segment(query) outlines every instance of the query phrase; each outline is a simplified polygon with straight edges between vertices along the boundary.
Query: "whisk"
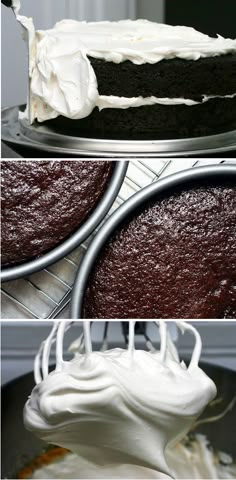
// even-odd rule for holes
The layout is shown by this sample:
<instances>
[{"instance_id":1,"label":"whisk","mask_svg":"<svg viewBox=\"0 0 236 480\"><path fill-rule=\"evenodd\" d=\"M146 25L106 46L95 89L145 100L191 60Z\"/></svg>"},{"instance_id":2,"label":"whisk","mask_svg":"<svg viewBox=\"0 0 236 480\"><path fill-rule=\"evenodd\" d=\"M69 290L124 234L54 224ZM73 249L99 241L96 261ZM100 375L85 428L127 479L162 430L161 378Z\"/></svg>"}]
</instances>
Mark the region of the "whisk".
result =
<instances>
[{"instance_id":1,"label":"whisk","mask_svg":"<svg viewBox=\"0 0 236 480\"><path fill-rule=\"evenodd\" d=\"M56 343L56 363L55 370L60 371L63 367L64 362L63 353L64 338L67 331L73 326L78 325L75 321L60 321L55 322L49 335L45 341L43 341L35 358L34 367L35 382L37 384L46 379L49 374L49 364L52 347ZM158 352L154 345L152 340L148 335L146 329L147 322L140 322L131 321L127 322L121 322L121 327L126 347L131 355L135 347L135 334L138 333L143 335L147 350L153 353ZM165 362L167 353L176 361L179 362L179 356L176 348L172 340L169 330L169 322L159 321L155 321L154 324L158 328L160 335L160 348L159 352L161 361ZM71 354L83 354L88 355L93 352L91 336L91 330L93 322L83 321L83 331L77 339L72 342L68 350ZM191 368L197 365L200 359L202 344L200 335L192 325L186 322L176 321L175 323L182 333L188 330L195 336L195 344L189 366ZM109 322L105 322L103 334L103 338L100 350L102 352L108 349L109 345L108 336Z\"/></svg>"}]
</instances>

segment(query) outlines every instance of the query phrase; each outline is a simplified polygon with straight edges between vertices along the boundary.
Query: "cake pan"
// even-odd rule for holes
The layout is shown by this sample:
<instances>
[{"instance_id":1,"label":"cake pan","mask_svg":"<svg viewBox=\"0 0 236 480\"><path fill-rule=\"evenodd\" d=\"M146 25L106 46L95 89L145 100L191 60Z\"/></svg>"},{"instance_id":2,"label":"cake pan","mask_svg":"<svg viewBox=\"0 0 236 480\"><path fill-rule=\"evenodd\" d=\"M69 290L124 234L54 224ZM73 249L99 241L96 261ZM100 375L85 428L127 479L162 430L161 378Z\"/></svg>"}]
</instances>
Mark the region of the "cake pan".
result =
<instances>
[{"instance_id":1,"label":"cake pan","mask_svg":"<svg viewBox=\"0 0 236 480\"><path fill-rule=\"evenodd\" d=\"M42 454L45 450L46 444L24 428L22 410L35 384L33 373L29 373L12 381L3 387L2 392L2 473L1 478L15 479L17 472L25 466L37 456ZM206 435L214 447L219 450L236 457L236 444L235 440L236 430L236 407L234 406L221 420L214 422L200 425L197 430L198 432ZM223 368L200 362L200 366L205 373L216 383L219 398L223 398L223 404L207 407L204 413L204 417L211 417L220 413L228 406L236 394L236 372L229 369Z\"/></svg>"},{"instance_id":2,"label":"cake pan","mask_svg":"<svg viewBox=\"0 0 236 480\"><path fill-rule=\"evenodd\" d=\"M67 255L84 241L85 241L101 222L108 212L115 200L124 181L128 165L128 161L115 161L113 172L110 180L105 192L95 208L87 220L68 238L50 251L35 259L27 261L19 265L2 268L0 277L2 282L6 282L30 275L45 268L54 263L55 263Z\"/></svg>"},{"instance_id":3,"label":"cake pan","mask_svg":"<svg viewBox=\"0 0 236 480\"><path fill-rule=\"evenodd\" d=\"M219 155L227 152L231 153L236 150L236 134L235 125L231 127L231 131L225 133L203 137L172 140L129 141L100 139L68 136L57 133L45 125L30 125L24 120L19 121L18 116L19 110L24 109L23 106L17 107L6 108L2 110L2 139L10 144L24 147L36 150L63 155L91 157L123 158L158 157L193 157Z\"/></svg>"},{"instance_id":4,"label":"cake pan","mask_svg":"<svg viewBox=\"0 0 236 480\"><path fill-rule=\"evenodd\" d=\"M207 182L212 180L216 181L229 180L235 179L236 186L236 165L216 165L214 166L205 166L192 169L188 169L178 173L157 181L141 190L135 194L116 210L105 223L94 238L85 254L78 270L72 292L70 311L72 319L81 319L83 316L83 301L89 276L100 253L105 244L122 223L135 213L138 208L144 207L147 202L157 199L161 195L166 197L173 193L176 188L191 185Z\"/></svg>"}]
</instances>

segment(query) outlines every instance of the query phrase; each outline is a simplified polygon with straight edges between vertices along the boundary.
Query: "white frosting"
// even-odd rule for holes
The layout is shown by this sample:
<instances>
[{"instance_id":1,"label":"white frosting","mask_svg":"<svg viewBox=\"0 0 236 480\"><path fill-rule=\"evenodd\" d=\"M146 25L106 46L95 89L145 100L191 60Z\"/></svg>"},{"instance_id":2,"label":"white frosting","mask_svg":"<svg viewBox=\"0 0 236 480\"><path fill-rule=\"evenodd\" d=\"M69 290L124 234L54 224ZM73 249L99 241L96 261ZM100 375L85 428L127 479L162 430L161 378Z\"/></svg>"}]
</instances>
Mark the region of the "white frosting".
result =
<instances>
[{"instance_id":1,"label":"white frosting","mask_svg":"<svg viewBox=\"0 0 236 480\"><path fill-rule=\"evenodd\" d=\"M36 119L40 122L55 118L61 115L70 119L81 119L89 116L95 107L104 108L126 108L157 104L168 105L174 105L183 104L191 106L197 103L187 99L173 99L153 97L149 98L134 98L104 97L99 95L96 75L89 60L89 56L117 63L129 60L135 64L156 63L164 59L179 58L189 60L194 60L236 52L236 40L226 39L220 36L212 38L188 27L172 26L150 22L146 20L110 22L80 22L72 20L64 20L56 24L53 29L45 31L40 30L35 32L32 20L25 17L19 16L20 0L14 0L14 8L18 20L29 32L30 41L29 50L29 61L30 92L28 106L25 115L32 123ZM211 97L205 97L206 102Z\"/></svg>"},{"instance_id":2,"label":"white frosting","mask_svg":"<svg viewBox=\"0 0 236 480\"><path fill-rule=\"evenodd\" d=\"M154 96L145 98L141 97L135 97L131 98L111 96L99 96L96 106L101 110L108 108L115 108L126 109L132 107L149 106L157 104L166 105L182 105L191 106L206 102L212 99L219 98L232 98L236 97L236 93L232 95L220 96L221 95L213 96L203 96L202 101L200 102L189 99L181 98L158 98Z\"/></svg>"},{"instance_id":3,"label":"white frosting","mask_svg":"<svg viewBox=\"0 0 236 480\"><path fill-rule=\"evenodd\" d=\"M172 448L167 450L167 462L170 467L175 479L236 479L236 465L229 456L223 453L214 454L212 450L208 448L208 441L204 436L198 434L188 447L183 441ZM35 470L31 478L36 479L72 479L87 478L87 466L77 454L70 453L58 461ZM123 471L123 478L127 478L126 471ZM95 471L93 476L88 478L98 478ZM225 461L225 465L220 464L221 459ZM147 478L152 478L152 472L147 472L151 475Z\"/></svg>"},{"instance_id":4,"label":"white frosting","mask_svg":"<svg viewBox=\"0 0 236 480\"><path fill-rule=\"evenodd\" d=\"M95 103L91 111L89 110L88 116L96 106L101 111L104 109L126 109L144 106L161 105L184 105L190 107L201 103L205 103L212 99L221 98L232 98L236 97L236 93L232 95L218 96L203 96L201 102L195 101L191 99L181 98L158 98L154 96L144 98L142 97L133 97L129 98L123 97L98 95ZM31 123L36 119L41 123L50 119L56 118L61 115L71 119L78 119L83 117L78 116L78 112L66 111L61 111L58 107L57 111L49 108L46 104L33 97L31 101ZM24 113L20 112L20 118L25 119L29 119L29 111L28 107Z\"/></svg>"},{"instance_id":5,"label":"white frosting","mask_svg":"<svg viewBox=\"0 0 236 480\"><path fill-rule=\"evenodd\" d=\"M130 323L129 345L127 350L119 349L96 352L92 351L89 327L89 322L85 322L85 355L77 352L70 362L63 361L63 338L67 323L56 324L50 336L41 347L35 363L35 376L37 384L24 408L24 420L26 427L47 442L62 446L79 455L86 466L87 478L96 471L97 478L121 478L127 471L126 478L145 478L145 471L149 478L164 478L172 475L164 452L183 438L207 404L216 394L215 385L198 366L201 349L201 339L196 330L189 324L182 322L176 322L182 330L189 330L195 335L195 346L189 367L179 360L177 352L171 340L165 322L160 322L161 350L153 353L134 349L134 322ZM48 375L48 364L51 345L56 338L56 369ZM42 355L42 372L39 366Z\"/></svg>"},{"instance_id":6,"label":"white frosting","mask_svg":"<svg viewBox=\"0 0 236 480\"><path fill-rule=\"evenodd\" d=\"M233 462L232 458L228 456L228 465L223 466L219 463L222 455L221 453L215 454L213 450L209 448L209 443L204 435L197 434L195 440L191 442L189 446L186 445L182 442L173 447L168 449L167 454L167 460L174 474L174 478L179 479L234 479L236 471L236 466Z\"/></svg>"},{"instance_id":7,"label":"white frosting","mask_svg":"<svg viewBox=\"0 0 236 480\"><path fill-rule=\"evenodd\" d=\"M52 37L58 45L58 53L60 53L62 46L65 41L72 43L73 47L69 49L83 49L90 56L118 63L129 60L138 65L146 63L156 63L164 59L169 59L178 58L190 60L196 60L203 58L222 55L228 53L232 53L236 51L236 40L226 39L220 36L216 38L212 38L199 32L192 28L181 26L172 26L164 24L159 24L145 20L124 20L116 22L80 22L73 20L64 20L57 23L53 29L45 32L41 31L38 32L38 40L39 44L46 37L48 42Z\"/></svg>"}]
</instances>

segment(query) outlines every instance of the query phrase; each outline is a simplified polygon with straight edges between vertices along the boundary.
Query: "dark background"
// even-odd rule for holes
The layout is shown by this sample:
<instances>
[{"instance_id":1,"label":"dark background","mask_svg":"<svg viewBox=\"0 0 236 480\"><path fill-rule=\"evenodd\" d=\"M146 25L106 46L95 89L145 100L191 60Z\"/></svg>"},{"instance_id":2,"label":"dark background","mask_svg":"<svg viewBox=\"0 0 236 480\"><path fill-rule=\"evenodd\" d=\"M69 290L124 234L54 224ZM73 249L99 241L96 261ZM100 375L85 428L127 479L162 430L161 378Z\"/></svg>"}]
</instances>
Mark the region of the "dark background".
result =
<instances>
[{"instance_id":1,"label":"dark background","mask_svg":"<svg viewBox=\"0 0 236 480\"><path fill-rule=\"evenodd\" d=\"M236 0L166 0L166 11L165 20L166 24L191 26L209 35L214 36L217 34L231 38L236 38Z\"/></svg>"}]
</instances>

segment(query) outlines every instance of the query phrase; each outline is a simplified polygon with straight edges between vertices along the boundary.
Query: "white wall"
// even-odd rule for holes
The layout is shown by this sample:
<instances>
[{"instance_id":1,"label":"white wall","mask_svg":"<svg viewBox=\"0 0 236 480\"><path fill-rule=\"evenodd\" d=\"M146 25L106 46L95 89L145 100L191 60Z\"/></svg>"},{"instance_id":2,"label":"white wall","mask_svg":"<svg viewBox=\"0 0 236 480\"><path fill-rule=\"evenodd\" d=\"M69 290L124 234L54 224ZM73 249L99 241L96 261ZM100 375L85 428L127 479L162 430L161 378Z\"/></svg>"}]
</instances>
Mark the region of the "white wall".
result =
<instances>
[{"instance_id":1,"label":"white wall","mask_svg":"<svg viewBox=\"0 0 236 480\"><path fill-rule=\"evenodd\" d=\"M164 22L164 5L165 1L163 0L137 0L136 4L136 8L137 18L144 18L155 22L162 23Z\"/></svg>"},{"instance_id":2,"label":"white wall","mask_svg":"<svg viewBox=\"0 0 236 480\"><path fill-rule=\"evenodd\" d=\"M50 28L55 22L64 18L69 18L92 21L99 20L115 20L127 18L135 18L136 10L135 5L136 0L42 0L38 1L32 0L22 0L22 14L33 17L37 28L44 29ZM17 23L11 10L2 5L2 106L12 106L25 102L27 89L27 59L26 46L22 39L22 32L21 28Z\"/></svg>"}]
</instances>

